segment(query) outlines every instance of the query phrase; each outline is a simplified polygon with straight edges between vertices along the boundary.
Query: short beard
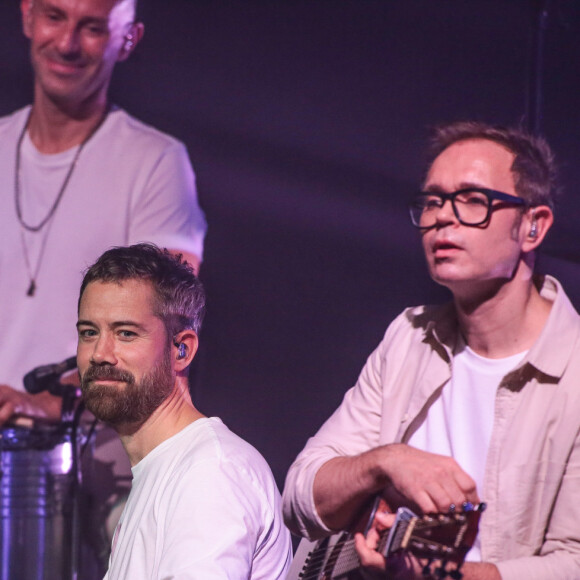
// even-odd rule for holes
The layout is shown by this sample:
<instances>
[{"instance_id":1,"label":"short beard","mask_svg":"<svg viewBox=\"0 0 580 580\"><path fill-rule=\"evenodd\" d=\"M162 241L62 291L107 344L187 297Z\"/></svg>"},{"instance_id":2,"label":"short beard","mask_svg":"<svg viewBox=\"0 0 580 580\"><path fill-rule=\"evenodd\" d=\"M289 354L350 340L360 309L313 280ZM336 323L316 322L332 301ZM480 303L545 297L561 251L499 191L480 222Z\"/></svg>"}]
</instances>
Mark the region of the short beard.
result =
<instances>
[{"instance_id":1,"label":"short beard","mask_svg":"<svg viewBox=\"0 0 580 580\"><path fill-rule=\"evenodd\" d=\"M173 389L174 377L171 369L169 348L161 361L137 383L133 374L109 365L91 365L81 378L81 388L86 408L93 413L95 417L115 428L128 424L138 426L142 425L167 398ZM95 385L93 380L119 380L125 382L125 387L104 385Z\"/></svg>"}]
</instances>

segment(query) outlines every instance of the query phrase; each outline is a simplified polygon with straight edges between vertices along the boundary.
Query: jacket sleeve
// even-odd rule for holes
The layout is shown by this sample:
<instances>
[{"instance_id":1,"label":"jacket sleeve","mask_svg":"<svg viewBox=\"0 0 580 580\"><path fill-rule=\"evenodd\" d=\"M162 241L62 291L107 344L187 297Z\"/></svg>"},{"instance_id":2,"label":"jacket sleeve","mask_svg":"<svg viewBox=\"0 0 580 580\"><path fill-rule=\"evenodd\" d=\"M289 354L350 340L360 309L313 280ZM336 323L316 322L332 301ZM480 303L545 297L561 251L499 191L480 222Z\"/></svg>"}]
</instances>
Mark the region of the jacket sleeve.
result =
<instances>
[{"instance_id":1,"label":"jacket sleeve","mask_svg":"<svg viewBox=\"0 0 580 580\"><path fill-rule=\"evenodd\" d=\"M389 330L385 338L368 359L355 386L346 393L341 404L314 436L309 439L304 449L298 456L290 468L286 480L283 495L283 509L285 521L290 530L299 535L314 539L332 533L323 523L316 510L313 498L313 483L317 472L323 464L334 457L357 455L378 445L381 423L382 375L384 368Z\"/></svg>"}]
</instances>

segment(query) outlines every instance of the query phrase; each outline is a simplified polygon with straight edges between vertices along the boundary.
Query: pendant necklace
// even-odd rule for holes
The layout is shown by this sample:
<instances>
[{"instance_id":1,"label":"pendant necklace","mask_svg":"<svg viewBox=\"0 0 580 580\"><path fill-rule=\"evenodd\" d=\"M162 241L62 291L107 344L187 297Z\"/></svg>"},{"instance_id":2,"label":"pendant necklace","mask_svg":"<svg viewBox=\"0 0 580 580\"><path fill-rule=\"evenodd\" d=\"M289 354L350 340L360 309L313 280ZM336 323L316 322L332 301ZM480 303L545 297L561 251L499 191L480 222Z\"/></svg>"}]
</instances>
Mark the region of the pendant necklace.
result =
<instances>
[{"instance_id":1,"label":"pendant necklace","mask_svg":"<svg viewBox=\"0 0 580 580\"><path fill-rule=\"evenodd\" d=\"M21 227L21 238L26 267L30 281L26 295L30 297L34 297L37 287L36 282L41 266L53 218L63 197L83 149L86 144L102 124L107 116L109 109L107 106L101 119L80 144L67 171L63 182L52 205L47 214L39 223L32 225L24 220L21 201L22 194L21 179L21 153L22 145L30 120L32 109L21 132L16 145L15 178L14 192L16 213ZM31 258L25 237L27 231L35 234L40 232L48 225L44 231L36 266L32 267Z\"/></svg>"}]
</instances>

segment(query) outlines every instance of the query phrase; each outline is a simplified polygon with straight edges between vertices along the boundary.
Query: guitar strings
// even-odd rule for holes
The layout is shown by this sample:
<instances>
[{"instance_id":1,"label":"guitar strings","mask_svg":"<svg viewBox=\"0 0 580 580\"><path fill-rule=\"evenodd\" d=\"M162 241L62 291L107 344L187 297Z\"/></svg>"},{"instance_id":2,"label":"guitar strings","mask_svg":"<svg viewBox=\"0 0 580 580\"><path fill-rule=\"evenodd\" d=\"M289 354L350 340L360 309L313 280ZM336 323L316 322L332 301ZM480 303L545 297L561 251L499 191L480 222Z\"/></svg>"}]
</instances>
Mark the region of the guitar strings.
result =
<instances>
[{"instance_id":1,"label":"guitar strings","mask_svg":"<svg viewBox=\"0 0 580 580\"><path fill-rule=\"evenodd\" d=\"M343 534L335 543L330 546L326 543L320 544L310 552L300 574L301 580L318 580L322 578L334 578L354 570L360 566L360 561L354 547L354 539L347 534ZM455 529L455 540L451 545L437 541L432 538L412 538L410 543L416 546L421 544L429 546L429 552L435 551L449 563L455 563L458 567L454 570L458 572L466 552L461 545L461 541L469 524L469 518L465 519L456 514L441 514L436 518L429 516L419 519L415 519L416 529L429 529L447 526L454 523L460 525L459 530ZM377 549L384 553L388 539L387 529L381 532ZM400 547L402 538L399 533L393 545ZM475 512L485 510L485 503L475 507ZM331 555L325 560L328 551ZM326 575L330 570L331 576ZM345 555L345 548L349 549ZM389 551L393 553L397 549Z\"/></svg>"},{"instance_id":2,"label":"guitar strings","mask_svg":"<svg viewBox=\"0 0 580 580\"><path fill-rule=\"evenodd\" d=\"M323 546L316 548L310 553L300 576L301 580L316 580L321 577L319 573L323 571L322 568L326 569L330 567L333 573L341 569L335 570L335 567L341 555L344 557L343 552L344 548L354 547L354 540L347 538L340 538L337 542L330 547L331 554L325 563L325 557L327 553L327 546ZM353 567L343 571L346 572L358 568L360 564L357 553L353 550L352 554L347 555L348 560Z\"/></svg>"}]
</instances>

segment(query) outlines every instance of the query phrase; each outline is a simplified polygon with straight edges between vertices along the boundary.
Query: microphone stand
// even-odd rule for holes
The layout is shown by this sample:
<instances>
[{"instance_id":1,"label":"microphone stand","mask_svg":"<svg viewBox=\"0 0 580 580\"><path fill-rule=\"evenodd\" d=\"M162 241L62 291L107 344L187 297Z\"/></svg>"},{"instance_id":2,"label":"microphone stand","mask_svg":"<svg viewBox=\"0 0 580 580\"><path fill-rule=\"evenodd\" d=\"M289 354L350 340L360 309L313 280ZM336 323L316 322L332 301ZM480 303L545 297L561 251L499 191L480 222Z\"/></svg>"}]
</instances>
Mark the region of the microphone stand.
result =
<instances>
[{"instance_id":1,"label":"microphone stand","mask_svg":"<svg viewBox=\"0 0 580 580\"><path fill-rule=\"evenodd\" d=\"M81 543L80 496L82 481L82 465L81 461L82 449L86 448L86 443L84 446L79 444L81 435L79 427L81 418L84 408L83 402L78 402L81 394L79 388L73 385L63 384L59 381L64 373L76 367L76 358L72 357L60 363L35 368L24 377L25 390L33 394L47 391L53 395L62 398L61 417L61 423L64 433L70 432L72 461L71 472L71 495L72 503L70 533L70 580L79 580L80 547ZM91 430L87 438L88 440L92 436L93 430Z\"/></svg>"}]
</instances>

